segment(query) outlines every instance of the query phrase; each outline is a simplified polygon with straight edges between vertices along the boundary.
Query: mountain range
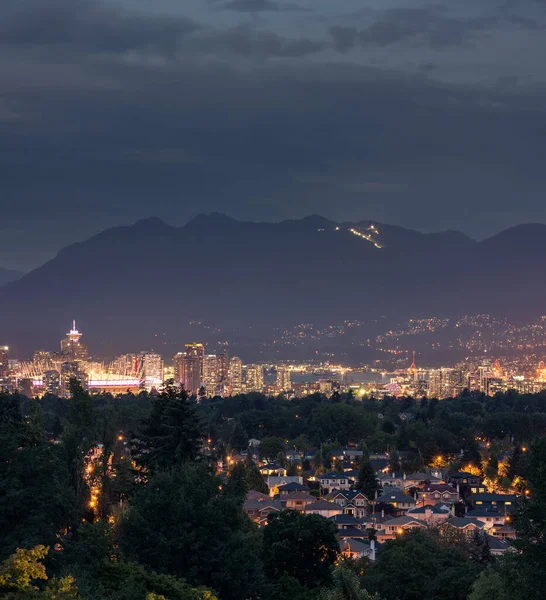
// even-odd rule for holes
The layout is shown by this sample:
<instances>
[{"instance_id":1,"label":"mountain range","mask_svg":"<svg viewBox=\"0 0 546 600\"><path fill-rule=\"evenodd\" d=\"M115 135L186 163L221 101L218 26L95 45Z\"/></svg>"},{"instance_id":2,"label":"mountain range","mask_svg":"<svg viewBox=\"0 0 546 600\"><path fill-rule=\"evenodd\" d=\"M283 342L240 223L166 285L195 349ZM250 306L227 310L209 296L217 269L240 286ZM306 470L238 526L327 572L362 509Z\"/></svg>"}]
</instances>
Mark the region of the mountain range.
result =
<instances>
[{"instance_id":1,"label":"mountain range","mask_svg":"<svg viewBox=\"0 0 546 600\"><path fill-rule=\"evenodd\" d=\"M216 213L198 216L182 227L173 227L156 218L143 219L131 226L111 228L87 240L65 247L48 263L0 288L0 342L16 347L21 357L38 348L55 349L74 317L94 354L109 355L152 347L167 355L199 335L212 344L237 340L249 349L260 348L261 356L275 356L275 348L264 348L264 339L276 343L270 333L300 323L324 326L354 319L372 323L380 319L386 325L414 317L488 313L518 319L545 314L546 272L546 225L534 224L516 226L479 243L456 231L429 234L370 221L340 224L316 215L277 223L244 222Z\"/></svg>"},{"instance_id":2,"label":"mountain range","mask_svg":"<svg viewBox=\"0 0 546 600\"><path fill-rule=\"evenodd\" d=\"M10 282L21 278L25 273L18 271L4 268L0 268L0 286Z\"/></svg>"}]
</instances>

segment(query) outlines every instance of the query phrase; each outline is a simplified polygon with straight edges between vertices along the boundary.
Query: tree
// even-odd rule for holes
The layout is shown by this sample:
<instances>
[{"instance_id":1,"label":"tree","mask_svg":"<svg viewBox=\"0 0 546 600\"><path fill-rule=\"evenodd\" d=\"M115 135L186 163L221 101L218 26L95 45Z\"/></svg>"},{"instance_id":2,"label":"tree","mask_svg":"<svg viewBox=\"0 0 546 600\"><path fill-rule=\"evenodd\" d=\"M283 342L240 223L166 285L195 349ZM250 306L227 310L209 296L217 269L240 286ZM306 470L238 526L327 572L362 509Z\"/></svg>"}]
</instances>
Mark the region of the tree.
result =
<instances>
[{"instance_id":1,"label":"tree","mask_svg":"<svg viewBox=\"0 0 546 600\"><path fill-rule=\"evenodd\" d=\"M330 581L330 568L336 560L339 550L339 546L335 536L337 528L333 522L321 516L312 514L306 515L290 511L283 511L276 514L269 514L268 523L263 533L263 548L264 566L268 574L274 579L287 575L295 578L303 585L310 588L314 588Z\"/></svg>"},{"instance_id":2,"label":"tree","mask_svg":"<svg viewBox=\"0 0 546 600\"><path fill-rule=\"evenodd\" d=\"M276 458L279 453L284 453L285 449L285 441L278 437L270 436L261 440L260 447L260 458L265 459L272 460Z\"/></svg>"},{"instance_id":3,"label":"tree","mask_svg":"<svg viewBox=\"0 0 546 600\"><path fill-rule=\"evenodd\" d=\"M179 466L185 462L195 460L199 457L201 446L202 429L195 411L189 402L185 390L180 391L172 386L167 386L165 390L154 399L151 412L138 433L134 450L137 462L143 467L151 471Z\"/></svg>"},{"instance_id":4,"label":"tree","mask_svg":"<svg viewBox=\"0 0 546 600\"><path fill-rule=\"evenodd\" d=\"M235 423L230 437L229 444L232 448L238 452L245 450L248 446L248 436L241 423L237 420Z\"/></svg>"},{"instance_id":5,"label":"tree","mask_svg":"<svg viewBox=\"0 0 546 600\"><path fill-rule=\"evenodd\" d=\"M147 485L138 490L133 496L130 509L120 524L120 545L128 555L143 565L158 572L184 578L193 586L205 585L218 591L223 600L235 600L258 597L262 581L262 571L259 559L258 537L253 525L242 511L242 497L223 491L220 481L204 463L186 463L178 469L153 475Z\"/></svg>"},{"instance_id":6,"label":"tree","mask_svg":"<svg viewBox=\"0 0 546 600\"><path fill-rule=\"evenodd\" d=\"M471 591L467 600L513 600L514 596L507 591L503 580L504 578L497 565L491 565L483 571L482 571L472 586Z\"/></svg>"},{"instance_id":7,"label":"tree","mask_svg":"<svg viewBox=\"0 0 546 600\"><path fill-rule=\"evenodd\" d=\"M369 594L366 590L362 589L358 578L354 571L345 564L341 563L333 569L332 576L333 581L331 587L323 589L320 596L320 600L381 600L378 594L373 595Z\"/></svg>"},{"instance_id":8,"label":"tree","mask_svg":"<svg viewBox=\"0 0 546 600\"><path fill-rule=\"evenodd\" d=\"M376 493L379 489L379 483L377 479L376 474L369 460L364 459L364 456L360 464L358 480L358 487L366 496L370 500L374 500Z\"/></svg>"},{"instance_id":9,"label":"tree","mask_svg":"<svg viewBox=\"0 0 546 600\"><path fill-rule=\"evenodd\" d=\"M49 580L43 561L48 554L49 548L41 544L29 550L17 549L15 553L5 560L0 567L0 594L4 600L77 600L79 596L73 576L67 576L60 579L51 579L41 592L36 584L38 581L45 581Z\"/></svg>"},{"instance_id":10,"label":"tree","mask_svg":"<svg viewBox=\"0 0 546 600\"><path fill-rule=\"evenodd\" d=\"M259 469L256 464L252 461L246 464L245 478L248 490L252 490L260 492L265 494L269 494L269 489Z\"/></svg>"},{"instance_id":11,"label":"tree","mask_svg":"<svg viewBox=\"0 0 546 600\"><path fill-rule=\"evenodd\" d=\"M392 472L399 472L401 469L401 464L400 457L399 453L395 450L392 450L389 454L389 467Z\"/></svg>"}]
</instances>

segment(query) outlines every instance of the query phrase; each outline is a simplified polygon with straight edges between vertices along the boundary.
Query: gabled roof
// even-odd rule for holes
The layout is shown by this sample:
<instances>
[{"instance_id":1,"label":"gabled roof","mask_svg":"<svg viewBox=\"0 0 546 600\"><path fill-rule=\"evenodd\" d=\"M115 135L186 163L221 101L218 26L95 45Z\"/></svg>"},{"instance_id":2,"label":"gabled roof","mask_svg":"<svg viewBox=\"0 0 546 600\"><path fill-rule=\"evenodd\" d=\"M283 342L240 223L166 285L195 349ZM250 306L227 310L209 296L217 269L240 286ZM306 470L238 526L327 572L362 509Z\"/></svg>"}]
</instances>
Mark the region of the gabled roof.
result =
<instances>
[{"instance_id":1,"label":"gabled roof","mask_svg":"<svg viewBox=\"0 0 546 600\"><path fill-rule=\"evenodd\" d=\"M306 491L296 491L285 495L282 498L283 501L296 500L309 500L314 502L315 501L315 497L310 494L305 492Z\"/></svg>"},{"instance_id":2,"label":"gabled roof","mask_svg":"<svg viewBox=\"0 0 546 600\"><path fill-rule=\"evenodd\" d=\"M424 473L420 472L418 473L409 474L406 476L406 480L413 481L429 481L432 483L441 481L438 478L428 473Z\"/></svg>"},{"instance_id":3,"label":"gabled roof","mask_svg":"<svg viewBox=\"0 0 546 600\"><path fill-rule=\"evenodd\" d=\"M450 513L450 509L444 505L440 504L435 504L437 505L431 506L430 505L417 507L408 510L408 516L419 514L424 514L428 511L432 512L432 514L441 514L445 515Z\"/></svg>"},{"instance_id":4,"label":"gabled roof","mask_svg":"<svg viewBox=\"0 0 546 600\"><path fill-rule=\"evenodd\" d=\"M471 474L473 473L461 471L463 472L458 472L449 474L447 478L454 479L465 479L475 477L480 478L478 477L480 476L476 475Z\"/></svg>"},{"instance_id":5,"label":"gabled roof","mask_svg":"<svg viewBox=\"0 0 546 600\"><path fill-rule=\"evenodd\" d=\"M371 548L369 543L360 539L349 538L347 539L342 539L339 543L341 551L349 551L359 553L371 552Z\"/></svg>"},{"instance_id":6,"label":"gabled roof","mask_svg":"<svg viewBox=\"0 0 546 600\"><path fill-rule=\"evenodd\" d=\"M478 520L473 518L463 517L453 517L447 520L447 524L448 524L458 529L464 529L472 525L481 529L485 527L484 523Z\"/></svg>"},{"instance_id":7,"label":"gabled roof","mask_svg":"<svg viewBox=\"0 0 546 600\"><path fill-rule=\"evenodd\" d=\"M494 536L487 535L486 538L488 546L492 550L501 550L507 551L510 547L510 542L504 539L500 539Z\"/></svg>"},{"instance_id":8,"label":"gabled roof","mask_svg":"<svg viewBox=\"0 0 546 600\"><path fill-rule=\"evenodd\" d=\"M279 494L281 492L282 492L305 491L310 489L306 486L294 481L293 481L278 487Z\"/></svg>"},{"instance_id":9,"label":"gabled roof","mask_svg":"<svg viewBox=\"0 0 546 600\"><path fill-rule=\"evenodd\" d=\"M359 529L355 527L350 526L344 529L338 529L337 533L336 535L340 538L359 538L368 539L368 534Z\"/></svg>"},{"instance_id":10,"label":"gabled roof","mask_svg":"<svg viewBox=\"0 0 546 600\"><path fill-rule=\"evenodd\" d=\"M328 502L324 500L319 500L315 502L306 506L304 510L307 511L323 510L324 511L328 510L330 511L334 510L335 511L342 512L342 508L337 504L332 502Z\"/></svg>"},{"instance_id":11,"label":"gabled roof","mask_svg":"<svg viewBox=\"0 0 546 600\"><path fill-rule=\"evenodd\" d=\"M264 501L250 500L246 500L243 505L243 510L248 512L249 511L263 511L269 509L270 512L277 511L281 511L282 509L281 503L277 500L271 500L268 502Z\"/></svg>"},{"instance_id":12,"label":"gabled roof","mask_svg":"<svg viewBox=\"0 0 546 600\"><path fill-rule=\"evenodd\" d=\"M384 458L380 458L378 459L372 459L369 461L372 468L376 471L385 469L388 466L389 462L387 458L383 459Z\"/></svg>"},{"instance_id":13,"label":"gabled roof","mask_svg":"<svg viewBox=\"0 0 546 600\"><path fill-rule=\"evenodd\" d=\"M385 523L394 519L391 515L383 515L379 512L375 513L362 518L362 523L364 524Z\"/></svg>"},{"instance_id":14,"label":"gabled roof","mask_svg":"<svg viewBox=\"0 0 546 600\"><path fill-rule=\"evenodd\" d=\"M349 478L347 474L345 473L329 472L318 476L317 479L321 480L328 479L347 479Z\"/></svg>"},{"instance_id":15,"label":"gabled roof","mask_svg":"<svg viewBox=\"0 0 546 600\"><path fill-rule=\"evenodd\" d=\"M503 517L505 516L504 512L501 512L497 510L493 510L485 508L478 508L467 512L467 516L472 517Z\"/></svg>"},{"instance_id":16,"label":"gabled roof","mask_svg":"<svg viewBox=\"0 0 546 600\"><path fill-rule=\"evenodd\" d=\"M353 501L357 496L361 496L363 498L367 500L367 498L363 492L356 490L334 490L326 497L334 499L337 498L342 497L349 501Z\"/></svg>"},{"instance_id":17,"label":"gabled roof","mask_svg":"<svg viewBox=\"0 0 546 600\"><path fill-rule=\"evenodd\" d=\"M394 503L392 502L401 503L411 503L415 504L415 499L411 496L408 495L401 492L389 492L381 495L378 499L379 501L387 503Z\"/></svg>"},{"instance_id":18,"label":"gabled roof","mask_svg":"<svg viewBox=\"0 0 546 600\"><path fill-rule=\"evenodd\" d=\"M425 484L422 491L425 492L448 492L452 494L456 494L457 492L456 488L448 484L434 483Z\"/></svg>"},{"instance_id":19,"label":"gabled roof","mask_svg":"<svg viewBox=\"0 0 546 600\"><path fill-rule=\"evenodd\" d=\"M428 526L426 522L416 518L408 516L403 516L392 519L388 523L389 526L400 526L407 525L411 523L416 523L420 525Z\"/></svg>"},{"instance_id":20,"label":"gabled roof","mask_svg":"<svg viewBox=\"0 0 546 600\"><path fill-rule=\"evenodd\" d=\"M355 526L360 524L359 520L354 517L354 516L346 514L339 514L329 518L338 525L355 525Z\"/></svg>"},{"instance_id":21,"label":"gabled roof","mask_svg":"<svg viewBox=\"0 0 546 600\"><path fill-rule=\"evenodd\" d=\"M378 477L378 479L382 481L400 479L404 479L404 472L400 471L396 472L386 473L381 473Z\"/></svg>"},{"instance_id":22,"label":"gabled roof","mask_svg":"<svg viewBox=\"0 0 546 600\"><path fill-rule=\"evenodd\" d=\"M251 490L247 492L246 498L247 500L264 501L270 501L270 498L268 494L265 494L258 491L252 490Z\"/></svg>"}]
</instances>

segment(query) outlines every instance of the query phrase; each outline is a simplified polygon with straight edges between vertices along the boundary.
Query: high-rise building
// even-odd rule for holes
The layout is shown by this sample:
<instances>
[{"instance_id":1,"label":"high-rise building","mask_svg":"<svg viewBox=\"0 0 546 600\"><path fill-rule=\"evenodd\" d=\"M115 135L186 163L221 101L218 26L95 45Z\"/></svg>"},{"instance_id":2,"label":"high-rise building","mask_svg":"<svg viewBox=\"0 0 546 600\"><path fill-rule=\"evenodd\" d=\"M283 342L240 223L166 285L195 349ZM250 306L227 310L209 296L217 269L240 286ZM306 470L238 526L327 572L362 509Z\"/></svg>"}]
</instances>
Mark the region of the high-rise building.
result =
<instances>
[{"instance_id":1,"label":"high-rise building","mask_svg":"<svg viewBox=\"0 0 546 600\"><path fill-rule=\"evenodd\" d=\"M428 387L428 396L431 398L442 398L442 369L434 369L429 372Z\"/></svg>"},{"instance_id":2,"label":"high-rise building","mask_svg":"<svg viewBox=\"0 0 546 600\"><path fill-rule=\"evenodd\" d=\"M141 359L138 355L130 354L125 354L117 357L109 366L109 372L113 374L122 375L128 377L138 378L142 369Z\"/></svg>"},{"instance_id":3,"label":"high-rise building","mask_svg":"<svg viewBox=\"0 0 546 600\"><path fill-rule=\"evenodd\" d=\"M184 387L189 394L196 394L202 385L203 381L203 362L205 349L203 344L199 343L190 343L185 345L184 377L183 379Z\"/></svg>"},{"instance_id":4,"label":"high-rise building","mask_svg":"<svg viewBox=\"0 0 546 600\"><path fill-rule=\"evenodd\" d=\"M232 357L229 362L229 386L231 390L231 394L234 395L242 393L243 389L242 384L242 360L238 357Z\"/></svg>"},{"instance_id":5,"label":"high-rise building","mask_svg":"<svg viewBox=\"0 0 546 600\"><path fill-rule=\"evenodd\" d=\"M251 364L246 367L245 380L245 387L246 391L253 392L262 392L264 385L264 376L263 365Z\"/></svg>"},{"instance_id":6,"label":"high-rise building","mask_svg":"<svg viewBox=\"0 0 546 600\"><path fill-rule=\"evenodd\" d=\"M277 393L281 393L289 391L291 387L290 371L288 366L282 365L276 366L276 389Z\"/></svg>"},{"instance_id":7,"label":"high-rise building","mask_svg":"<svg viewBox=\"0 0 546 600\"><path fill-rule=\"evenodd\" d=\"M174 371L174 376L175 384L179 385L184 384L185 374L185 366L186 352L179 352L173 357Z\"/></svg>"},{"instance_id":8,"label":"high-rise building","mask_svg":"<svg viewBox=\"0 0 546 600\"><path fill-rule=\"evenodd\" d=\"M0 378L8 376L9 366L9 346L0 346Z\"/></svg>"},{"instance_id":9,"label":"high-rise building","mask_svg":"<svg viewBox=\"0 0 546 600\"><path fill-rule=\"evenodd\" d=\"M54 370L49 370L44 373L43 378L43 391L45 394L60 395L61 391L60 379L60 375L58 371Z\"/></svg>"},{"instance_id":10,"label":"high-rise building","mask_svg":"<svg viewBox=\"0 0 546 600\"><path fill-rule=\"evenodd\" d=\"M205 355L203 359L203 377L202 382L208 393L216 394L216 389L220 381L218 374L218 366L217 355Z\"/></svg>"},{"instance_id":11,"label":"high-rise building","mask_svg":"<svg viewBox=\"0 0 546 600\"><path fill-rule=\"evenodd\" d=\"M82 335L76 328L75 320L73 321L72 328L67 334L67 337L61 341L61 351L72 361L83 361L87 360L88 356L87 346L80 342Z\"/></svg>"},{"instance_id":12,"label":"high-rise building","mask_svg":"<svg viewBox=\"0 0 546 600\"><path fill-rule=\"evenodd\" d=\"M154 352L144 352L142 355L142 376L146 387L150 389L158 386L163 383L163 360L161 355Z\"/></svg>"},{"instance_id":13,"label":"high-rise building","mask_svg":"<svg viewBox=\"0 0 546 600\"><path fill-rule=\"evenodd\" d=\"M217 372L220 385L227 382L229 377L229 360L227 351L216 355L217 361Z\"/></svg>"}]
</instances>

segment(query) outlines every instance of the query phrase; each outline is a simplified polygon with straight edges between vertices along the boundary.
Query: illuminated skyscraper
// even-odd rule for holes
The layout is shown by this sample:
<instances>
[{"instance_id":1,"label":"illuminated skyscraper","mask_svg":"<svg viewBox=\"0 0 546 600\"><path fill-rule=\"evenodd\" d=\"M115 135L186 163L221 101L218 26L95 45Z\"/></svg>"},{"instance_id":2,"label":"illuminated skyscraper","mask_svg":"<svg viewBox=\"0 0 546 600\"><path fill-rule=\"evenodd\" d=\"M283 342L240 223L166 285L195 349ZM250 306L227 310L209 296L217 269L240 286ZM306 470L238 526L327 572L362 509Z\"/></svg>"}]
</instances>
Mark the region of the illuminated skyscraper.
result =
<instances>
[{"instance_id":1,"label":"illuminated skyscraper","mask_svg":"<svg viewBox=\"0 0 546 600\"><path fill-rule=\"evenodd\" d=\"M184 376L183 381L184 387L189 394L196 394L199 390L203 381L203 371L204 345L200 343L190 343L185 345Z\"/></svg>"},{"instance_id":2,"label":"illuminated skyscraper","mask_svg":"<svg viewBox=\"0 0 546 600\"><path fill-rule=\"evenodd\" d=\"M72 361L86 361L88 357L87 345L81 344L80 339L82 335L76 328L75 321L73 321L72 328L67 334L67 337L61 341L61 351Z\"/></svg>"},{"instance_id":3,"label":"illuminated skyscraper","mask_svg":"<svg viewBox=\"0 0 546 600\"><path fill-rule=\"evenodd\" d=\"M216 355L217 361L217 370L219 382L221 384L227 382L229 377L229 360L227 351Z\"/></svg>"},{"instance_id":4,"label":"illuminated skyscraper","mask_svg":"<svg viewBox=\"0 0 546 600\"><path fill-rule=\"evenodd\" d=\"M442 398L442 371L439 369L434 369L429 372L428 389L428 397L433 398Z\"/></svg>"},{"instance_id":5,"label":"illuminated skyscraper","mask_svg":"<svg viewBox=\"0 0 546 600\"><path fill-rule=\"evenodd\" d=\"M163 360L161 356L154 352L146 352L142 354L142 374L146 387L150 389L153 387L157 387L163 383Z\"/></svg>"},{"instance_id":6,"label":"illuminated skyscraper","mask_svg":"<svg viewBox=\"0 0 546 600\"><path fill-rule=\"evenodd\" d=\"M9 346L0 346L0 378L7 376L9 368L9 362L8 364L9 356Z\"/></svg>"},{"instance_id":7,"label":"illuminated skyscraper","mask_svg":"<svg viewBox=\"0 0 546 600\"><path fill-rule=\"evenodd\" d=\"M43 390L45 394L60 395L61 391L60 379L60 375L58 371L54 370L49 370L44 373L43 380Z\"/></svg>"},{"instance_id":8,"label":"illuminated skyscraper","mask_svg":"<svg viewBox=\"0 0 546 600\"><path fill-rule=\"evenodd\" d=\"M229 362L229 385L231 390L231 394L234 395L242 393L243 390L242 385L242 360L238 357L232 357Z\"/></svg>"},{"instance_id":9,"label":"illuminated skyscraper","mask_svg":"<svg viewBox=\"0 0 546 600\"><path fill-rule=\"evenodd\" d=\"M276 389L277 393L281 393L289 391L291 388L290 370L289 370L288 366L282 365L276 366Z\"/></svg>"},{"instance_id":10,"label":"illuminated skyscraper","mask_svg":"<svg viewBox=\"0 0 546 600\"><path fill-rule=\"evenodd\" d=\"M251 364L246 367L245 387L246 391L253 392L263 392L264 382L263 365Z\"/></svg>"},{"instance_id":11,"label":"illuminated skyscraper","mask_svg":"<svg viewBox=\"0 0 546 600\"><path fill-rule=\"evenodd\" d=\"M184 384L185 374L185 366L186 352L179 352L173 357L174 369L174 376L175 384L179 385Z\"/></svg>"},{"instance_id":12,"label":"illuminated skyscraper","mask_svg":"<svg viewBox=\"0 0 546 600\"><path fill-rule=\"evenodd\" d=\"M206 389L208 393L214 394L216 392L216 388L220 382L218 374L218 361L216 355L205 355L203 359L203 378L202 382Z\"/></svg>"},{"instance_id":13,"label":"illuminated skyscraper","mask_svg":"<svg viewBox=\"0 0 546 600\"><path fill-rule=\"evenodd\" d=\"M61 364L60 381L60 395L64 397L70 397L70 381L74 379L78 380L85 389L87 386L87 374L80 369L78 363L74 361L69 361Z\"/></svg>"}]
</instances>

